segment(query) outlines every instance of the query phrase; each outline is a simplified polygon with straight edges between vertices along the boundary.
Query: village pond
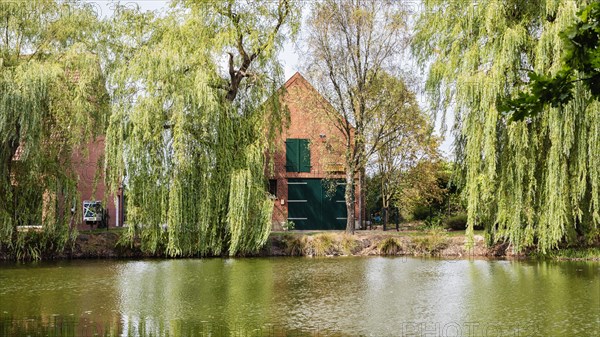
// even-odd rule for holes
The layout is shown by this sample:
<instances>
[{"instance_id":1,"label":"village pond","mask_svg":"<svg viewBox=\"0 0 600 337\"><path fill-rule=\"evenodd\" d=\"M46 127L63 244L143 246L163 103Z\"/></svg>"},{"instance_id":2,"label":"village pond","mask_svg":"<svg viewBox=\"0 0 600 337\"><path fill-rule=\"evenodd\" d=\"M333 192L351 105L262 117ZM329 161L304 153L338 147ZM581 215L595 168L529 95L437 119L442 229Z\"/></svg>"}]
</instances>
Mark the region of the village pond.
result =
<instances>
[{"instance_id":1,"label":"village pond","mask_svg":"<svg viewBox=\"0 0 600 337\"><path fill-rule=\"evenodd\" d=\"M335 258L269 258L150 260L132 261L110 260L83 260L16 264L0 263L0 333L4 336L18 335L69 336L93 335L212 336L229 335L252 336L326 335L345 336L600 336L600 263L502 260L362 257L339 257Z\"/></svg>"}]
</instances>

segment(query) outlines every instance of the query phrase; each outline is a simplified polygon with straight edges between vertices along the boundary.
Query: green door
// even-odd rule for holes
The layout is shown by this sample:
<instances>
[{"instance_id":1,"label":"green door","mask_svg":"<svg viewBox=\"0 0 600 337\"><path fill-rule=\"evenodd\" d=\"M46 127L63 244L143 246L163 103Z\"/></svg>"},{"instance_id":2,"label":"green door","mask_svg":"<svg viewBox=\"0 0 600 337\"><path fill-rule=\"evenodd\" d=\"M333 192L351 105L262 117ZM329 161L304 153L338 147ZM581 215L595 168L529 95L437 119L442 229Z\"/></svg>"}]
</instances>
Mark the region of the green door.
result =
<instances>
[{"instance_id":1,"label":"green door","mask_svg":"<svg viewBox=\"0 0 600 337\"><path fill-rule=\"evenodd\" d=\"M295 225L295 229L304 230L315 230L344 229L346 225L346 210L344 198L344 191L345 185L340 183L336 183L334 192L329 192L326 184L320 179L288 179L288 220L293 221Z\"/></svg>"},{"instance_id":2,"label":"green door","mask_svg":"<svg viewBox=\"0 0 600 337\"><path fill-rule=\"evenodd\" d=\"M346 228L347 217L347 213L345 199L345 184L341 181L335 182L335 187L330 190L324 187L323 192L322 215L323 213L323 225L327 227L326 229L342 230Z\"/></svg>"},{"instance_id":3,"label":"green door","mask_svg":"<svg viewBox=\"0 0 600 337\"><path fill-rule=\"evenodd\" d=\"M288 220L293 221L295 225L295 229L304 230L310 230L321 229L321 218L322 206L320 179L288 179Z\"/></svg>"}]
</instances>

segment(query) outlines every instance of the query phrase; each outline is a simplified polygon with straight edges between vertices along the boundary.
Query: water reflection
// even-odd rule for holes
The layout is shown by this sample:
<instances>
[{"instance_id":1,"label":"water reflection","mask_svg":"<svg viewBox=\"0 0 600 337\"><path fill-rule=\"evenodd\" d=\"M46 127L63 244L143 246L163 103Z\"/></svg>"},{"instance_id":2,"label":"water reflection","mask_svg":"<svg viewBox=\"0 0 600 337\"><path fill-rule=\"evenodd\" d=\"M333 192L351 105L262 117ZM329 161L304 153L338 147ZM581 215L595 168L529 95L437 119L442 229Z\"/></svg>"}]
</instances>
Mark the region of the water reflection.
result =
<instances>
[{"instance_id":1,"label":"water reflection","mask_svg":"<svg viewBox=\"0 0 600 337\"><path fill-rule=\"evenodd\" d=\"M51 336L138 336L245 335L254 336L315 335L416 336L514 336L537 335L568 336L595 336L600 330L600 263L416 259L418 258L314 258L167 260L133 261L78 261L30 265L0 264L0 334L8 336L25 334Z\"/></svg>"}]
</instances>

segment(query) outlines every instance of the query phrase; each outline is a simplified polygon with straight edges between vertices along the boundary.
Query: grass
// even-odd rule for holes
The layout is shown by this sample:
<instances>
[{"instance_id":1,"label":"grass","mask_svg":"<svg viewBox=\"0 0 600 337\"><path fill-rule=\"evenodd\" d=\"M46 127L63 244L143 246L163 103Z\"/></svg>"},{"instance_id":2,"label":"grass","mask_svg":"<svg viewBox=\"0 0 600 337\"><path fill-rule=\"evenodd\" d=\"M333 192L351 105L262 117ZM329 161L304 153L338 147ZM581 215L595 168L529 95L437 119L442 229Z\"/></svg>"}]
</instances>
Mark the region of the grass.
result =
<instances>
[{"instance_id":1,"label":"grass","mask_svg":"<svg viewBox=\"0 0 600 337\"><path fill-rule=\"evenodd\" d=\"M284 234L278 233L272 236L280 239L283 244L283 248L286 254L290 256L318 256L341 255L351 255L356 253L360 247L359 243L356 237L345 233L327 232L316 232L311 235L306 235L303 233L288 233Z\"/></svg>"},{"instance_id":2,"label":"grass","mask_svg":"<svg viewBox=\"0 0 600 337\"><path fill-rule=\"evenodd\" d=\"M305 255L317 256L321 256L332 255L336 252L335 239L333 234L327 233L318 234L308 238L307 239L305 250L307 254Z\"/></svg>"},{"instance_id":3,"label":"grass","mask_svg":"<svg viewBox=\"0 0 600 337\"><path fill-rule=\"evenodd\" d=\"M421 231L415 230L405 231L385 230L357 230L354 235L349 235L342 231L292 231L272 232L271 236L284 242L284 250L286 255L297 256L353 255L358 253L361 248L360 237L367 237L367 241L371 237L378 238L374 241L380 255L396 255L403 251L419 255L435 255L448 246L449 239L455 237L461 237L465 235L465 231L447 231L439 226L428 230ZM402 247L400 239L404 237L410 241L409 247ZM484 235L483 231L474 231L474 235Z\"/></svg>"},{"instance_id":4,"label":"grass","mask_svg":"<svg viewBox=\"0 0 600 337\"><path fill-rule=\"evenodd\" d=\"M400 243L397 238L393 237L388 237L379 243L378 248L380 254L383 255L396 255L403 250Z\"/></svg>"},{"instance_id":5,"label":"grass","mask_svg":"<svg viewBox=\"0 0 600 337\"><path fill-rule=\"evenodd\" d=\"M304 231L298 230L286 232L271 232L272 237L284 236L288 237L287 250L293 256L304 255L316 256L333 255L353 255L359 253L361 246L361 241L373 241L380 255L396 255L401 252L417 255L438 255L451 244L451 239L465 237L466 233L462 230L452 230L448 231L439 226L426 230L417 230L417 226L405 226L399 231L391 229L386 231L378 230L357 230L354 236L346 234L342 231ZM527 255L532 258L563 260L593 260L600 261L600 247L597 245L590 247L566 248L549 252L545 254L533 252ZM484 230L474 230L474 236L485 236ZM408 247L402 247L400 238L405 238L409 243Z\"/></svg>"},{"instance_id":6,"label":"grass","mask_svg":"<svg viewBox=\"0 0 600 337\"><path fill-rule=\"evenodd\" d=\"M413 238L413 248L416 253L423 254L432 255L437 253L446 247L448 243L448 235L446 230L440 227L429 229L425 235Z\"/></svg>"},{"instance_id":7,"label":"grass","mask_svg":"<svg viewBox=\"0 0 600 337\"><path fill-rule=\"evenodd\" d=\"M359 249L359 245L355 237L352 236L347 234L342 234L341 237L339 244L340 249L344 256L345 255L351 255L355 253L358 247Z\"/></svg>"}]
</instances>

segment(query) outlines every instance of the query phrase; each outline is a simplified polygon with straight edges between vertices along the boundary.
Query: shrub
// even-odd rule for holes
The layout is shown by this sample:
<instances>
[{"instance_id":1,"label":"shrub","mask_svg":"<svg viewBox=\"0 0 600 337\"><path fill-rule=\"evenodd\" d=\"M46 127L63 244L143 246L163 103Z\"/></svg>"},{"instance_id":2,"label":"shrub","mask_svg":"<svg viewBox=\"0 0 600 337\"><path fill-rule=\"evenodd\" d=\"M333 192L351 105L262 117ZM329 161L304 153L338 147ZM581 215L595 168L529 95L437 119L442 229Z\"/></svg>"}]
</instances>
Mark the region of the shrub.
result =
<instances>
[{"instance_id":1,"label":"shrub","mask_svg":"<svg viewBox=\"0 0 600 337\"><path fill-rule=\"evenodd\" d=\"M431 214L431 212L429 206L423 205L417 205L413 210L412 214L414 220L424 220L428 218Z\"/></svg>"},{"instance_id":2,"label":"shrub","mask_svg":"<svg viewBox=\"0 0 600 337\"><path fill-rule=\"evenodd\" d=\"M467 224L467 218L468 220L467 214L463 213L461 213L450 217L445 220L445 224L446 228L454 230L466 230ZM476 230L482 230L483 226L480 224L475 224L473 228Z\"/></svg>"},{"instance_id":3,"label":"shrub","mask_svg":"<svg viewBox=\"0 0 600 337\"><path fill-rule=\"evenodd\" d=\"M463 213L464 214L458 214L450 217L445 220L446 225L446 229L447 228L454 230L464 230L466 229L467 221L467 215Z\"/></svg>"},{"instance_id":4,"label":"shrub","mask_svg":"<svg viewBox=\"0 0 600 337\"><path fill-rule=\"evenodd\" d=\"M355 252L358 247L358 243L356 239L352 236L347 234L343 234L341 238L341 240L339 244L341 250L343 254L347 255L351 255L355 253Z\"/></svg>"},{"instance_id":5,"label":"shrub","mask_svg":"<svg viewBox=\"0 0 600 337\"><path fill-rule=\"evenodd\" d=\"M389 237L384 240L380 242L378 246L379 252L382 255L396 255L403 250L399 242L396 238L392 237Z\"/></svg>"},{"instance_id":6,"label":"shrub","mask_svg":"<svg viewBox=\"0 0 600 337\"><path fill-rule=\"evenodd\" d=\"M433 228L438 227L440 226L442 222L442 218L440 214L435 214L431 216L426 218L424 221L425 226L429 229Z\"/></svg>"},{"instance_id":7,"label":"shrub","mask_svg":"<svg viewBox=\"0 0 600 337\"><path fill-rule=\"evenodd\" d=\"M413 238L413 242L414 249L417 253L426 254L434 254L438 252L447 246L447 235L446 230L440 227L439 227L428 230L427 235Z\"/></svg>"},{"instance_id":8,"label":"shrub","mask_svg":"<svg viewBox=\"0 0 600 337\"><path fill-rule=\"evenodd\" d=\"M40 260L44 258L51 258L56 254L63 253L67 246L74 244L76 236L68 233L66 229L62 231L55 231L50 229L40 230L30 230L26 230L17 232L15 241L10 242L7 246L0 246L0 250L4 249L13 260L21 261Z\"/></svg>"},{"instance_id":9,"label":"shrub","mask_svg":"<svg viewBox=\"0 0 600 337\"><path fill-rule=\"evenodd\" d=\"M308 255L317 256L321 256L330 255L334 253L336 249L335 241L333 236L328 233L323 234L318 234L312 237L308 240L306 244L305 251Z\"/></svg>"},{"instance_id":10,"label":"shrub","mask_svg":"<svg viewBox=\"0 0 600 337\"><path fill-rule=\"evenodd\" d=\"M306 243L304 237L300 237L292 235L284 235L283 240L285 246L284 248L287 255L292 256L302 256L304 253L306 247Z\"/></svg>"},{"instance_id":11,"label":"shrub","mask_svg":"<svg viewBox=\"0 0 600 337\"><path fill-rule=\"evenodd\" d=\"M285 231L290 231L295 229L295 223L292 221L288 220L282 224L282 229Z\"/></svg>"}]
</instances>

